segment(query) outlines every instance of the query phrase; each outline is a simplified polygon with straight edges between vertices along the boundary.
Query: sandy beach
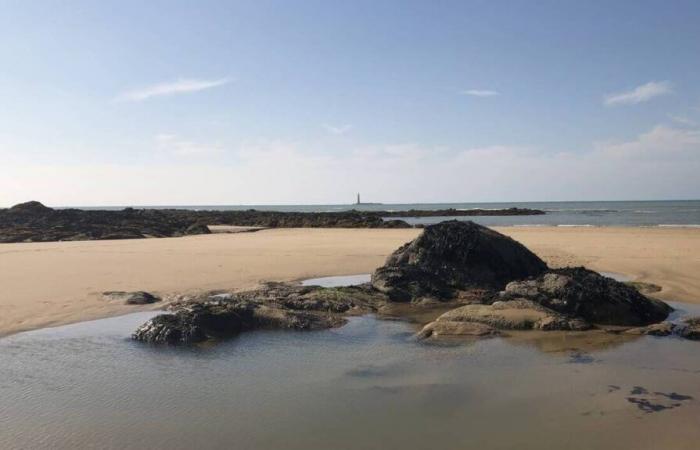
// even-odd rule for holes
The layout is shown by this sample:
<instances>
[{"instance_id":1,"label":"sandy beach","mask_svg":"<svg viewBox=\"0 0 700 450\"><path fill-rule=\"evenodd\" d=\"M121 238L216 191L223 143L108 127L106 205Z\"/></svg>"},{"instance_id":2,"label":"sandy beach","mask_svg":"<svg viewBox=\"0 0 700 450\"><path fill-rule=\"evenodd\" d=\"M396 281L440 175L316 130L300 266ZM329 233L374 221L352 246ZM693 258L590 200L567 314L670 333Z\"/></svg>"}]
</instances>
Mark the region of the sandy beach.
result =
<instances>
[{"instance_id":1,"label":"sandy beach","mask_svg":"<svg viewBox=\"0 0 700 450\"><path fill-rule=\"evenodd\" d=\"M104 300L100 292L118 290L145 290L166 297L174 294L213 289L249 289L266 280L288 281L321 276L367 273L382 264L387 255L400 245L414 238L421 231L415 229L272 229L249 233L217 234L175 238L136 240L65 242L0 245L0 336L38 328L116 315L160 306L126 306ZM611 228L508 227L498 229L528 246L552 266L585 265L596 270L622 273L635 280L657 284L663 288L658 298L700 304L700 230L679 228Z\"/></svg>"}]
</instances>

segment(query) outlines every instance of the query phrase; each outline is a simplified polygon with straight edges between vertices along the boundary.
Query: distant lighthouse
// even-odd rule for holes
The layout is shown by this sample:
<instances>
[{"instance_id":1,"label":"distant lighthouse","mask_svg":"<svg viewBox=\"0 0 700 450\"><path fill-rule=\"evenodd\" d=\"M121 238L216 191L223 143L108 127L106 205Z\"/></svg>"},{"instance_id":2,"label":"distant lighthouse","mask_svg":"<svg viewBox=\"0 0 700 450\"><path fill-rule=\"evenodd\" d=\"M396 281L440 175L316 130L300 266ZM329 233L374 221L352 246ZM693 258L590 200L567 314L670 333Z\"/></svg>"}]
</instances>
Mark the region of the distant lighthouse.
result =
<instances>
[{"instance_id":1,"label":"distant lighthouse","mask_svg":"<svg viewBox=\"0 0 700 450\"><path fill-rule=\"evenodd\" d=\"M360 193L357 193L357 199L356 204L359 205L361 204Z\"/></svg>"}]
</instances>

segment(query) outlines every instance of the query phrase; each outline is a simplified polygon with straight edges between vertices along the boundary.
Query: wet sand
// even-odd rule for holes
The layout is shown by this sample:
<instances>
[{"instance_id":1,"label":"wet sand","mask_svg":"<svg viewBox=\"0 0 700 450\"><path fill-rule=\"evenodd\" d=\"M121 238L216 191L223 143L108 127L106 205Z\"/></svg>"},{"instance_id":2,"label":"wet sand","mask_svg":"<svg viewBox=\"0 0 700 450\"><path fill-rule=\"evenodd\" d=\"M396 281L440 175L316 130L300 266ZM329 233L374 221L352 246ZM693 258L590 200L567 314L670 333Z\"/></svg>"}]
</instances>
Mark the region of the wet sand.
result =
<instances>
[{"instance_id":1,"label":"wet sand","mask_svg":"<svg viewBox=\"0 0 700 450\"><path fill-rule=\"evenodd\" d=\"M384 230L362 229L273 229L247 233L220 234L164 239L69 242L0 245L0 336L25 330L110 316L141 310L159 308L158 304L145 307L121 305L102 299L100 292L119 290L145 290L166 297L177 294L210 289L249 289L266 280L287 281L323 276L369 273L383 262L387 255L421 231L416 229ZM700 304L700 229L509 227L498 230L524 243L553 266L584 264L594 269L622 273L636 280L661 285L660 298Z\"/></svg>"}]
</instances>

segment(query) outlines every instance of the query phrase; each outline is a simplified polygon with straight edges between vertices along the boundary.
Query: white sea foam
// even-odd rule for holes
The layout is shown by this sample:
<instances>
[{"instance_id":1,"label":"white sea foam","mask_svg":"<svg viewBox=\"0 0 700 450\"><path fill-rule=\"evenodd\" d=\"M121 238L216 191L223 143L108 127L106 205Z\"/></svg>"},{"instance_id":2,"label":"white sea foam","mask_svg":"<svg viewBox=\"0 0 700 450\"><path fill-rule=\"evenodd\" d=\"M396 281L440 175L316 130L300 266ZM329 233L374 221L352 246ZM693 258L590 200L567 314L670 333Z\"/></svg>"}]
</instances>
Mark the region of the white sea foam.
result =
<instances>
[{"instance_id":1,"label":"white sea foam","mask_svg":"<svg viewBox=\"0 0 700 450\"><path fill-rule=\"evenodd\" d=\"M700 224L660 224L656 226L658 227L673 228L700 228Z\"/></svg>"}]
</instances>

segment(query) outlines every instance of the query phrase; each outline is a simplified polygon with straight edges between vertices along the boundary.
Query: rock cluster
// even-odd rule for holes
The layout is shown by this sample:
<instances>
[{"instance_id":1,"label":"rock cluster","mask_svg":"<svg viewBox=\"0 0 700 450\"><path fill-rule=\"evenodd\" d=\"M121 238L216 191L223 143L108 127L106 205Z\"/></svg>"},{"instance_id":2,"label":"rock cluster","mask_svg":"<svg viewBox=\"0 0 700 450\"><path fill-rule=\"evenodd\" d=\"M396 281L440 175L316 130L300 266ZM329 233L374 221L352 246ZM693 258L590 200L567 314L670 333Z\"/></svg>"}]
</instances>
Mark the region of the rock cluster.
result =
<instances>
[{"instance_id":1,"label":"rock cluster","mask_svg":"<svg viewBox=\"0 0 700 450\"><path fill-rule=\"evenodd\" d=\"M683 338L691 340L700 340L700 317L692 317L684 320L679 323L674 323L666 321L642 327L632 328L624 331L625 334L641 335L660 336L678 335Z\"/></svg>"},{"instance_id":2,"label":"rock cluster","mask_svg":"<svg viewBox=\"0 0 700 450\"><path fill-rule=\"evenodd\" d=\"M672 310L667 304L658 300L648 298L632 287L584 268L583 267L553 270L534 279L521 281L513 281L507 285L501 295L502 299L521 298L528 299L560 313L575 317L579 317L591 323L604 325L643 326L664 320Z\"/></svg>"},{"instance_id":3,"label":"rock cluster","mask_svg":"<svg viewBox=\"0 0 700 450\"><path fill-rule=\"evenodd\" d=\"M501 210L483 210L463 211L451 210L429 211L414 210L408 211L358 211L354 210L333 212L288 212L248 210L224 211L199 211L179 209L142 209L126 208L122 210L102 210L56 209L49 208L36 201L31 201L0 210L0 242L29 242L71 240L112 239L128 239L150 237L172 237L196 234L209 234L208 225L228 225L269 228L288 227L396 228L409 228L409 224L402 220L393 220L389 217L404 217L490 215L513 215L544 214L544 211L513 208Z\"/></svg>"},{"instance_id":4,"label":"rock cluster","mask_svg":"<svg viewBox=\"0 0 700 450\"><path fill-rule=\"evenodd\" d=\"M540 275L547 270L546 264L538 257L517 241L490 229L472 222L454 220L428 226L419 237L399 248L388 257L384 266L377 269L372 276L372 286L385 293L394 301L409 301L426 297L447 300L454 298L458 291L476 288L501 289L510 281Z\"/></svg>"},{"instance_id":5,"label":"rock cluster","mask_svg":"<svg viewBox=\"0 0 700 450\"><path fill-rule=\"evenodd\" d=\"M303 287L280 283L271 283L258 290L239 293L219 293L182 301L171 306L172 313L159 315L149 320L135 331L132 336L137 341L175 345L193 343L233 336L245 331L264 329L314 330L335 327L346 323L342 314L360 313L373 311L376 305L385 300L381 294L365 287L326 288L318 287Z\"/></svg>"},{"instance_id":6,"label":"rock cluster","mask_svg":"<svg viewBox=\"0 0 700 450\"><path fill-rule=\"evenodd\" d=\"M340 288L305 287L273 282L257 290L240 293L212 293L203 297L177 302L172 306L172 313L153 318L133 333L134 339L156 343L183 344L235 335L241 332L262 328L280 328L302 330L327 328L342 324L346 315L382 311L392 305L418 311L424 305L452 305L451 309L424 327L419 334L419 338L437 338L447 336L494 336L511 330L582 331L601 325L618 327L617 332L656 335L676 334L693 339L700 339L700 318L690 320L683 326L664 322L672 308L663 302L645 297L632 287L584 268L549 269L544 262L519 243L494 231L470 222L449 221L427 227L419 237L395 251L373 275L371 284Z\"/></svg>"}]
</instances>

